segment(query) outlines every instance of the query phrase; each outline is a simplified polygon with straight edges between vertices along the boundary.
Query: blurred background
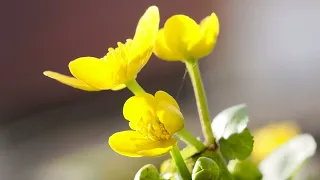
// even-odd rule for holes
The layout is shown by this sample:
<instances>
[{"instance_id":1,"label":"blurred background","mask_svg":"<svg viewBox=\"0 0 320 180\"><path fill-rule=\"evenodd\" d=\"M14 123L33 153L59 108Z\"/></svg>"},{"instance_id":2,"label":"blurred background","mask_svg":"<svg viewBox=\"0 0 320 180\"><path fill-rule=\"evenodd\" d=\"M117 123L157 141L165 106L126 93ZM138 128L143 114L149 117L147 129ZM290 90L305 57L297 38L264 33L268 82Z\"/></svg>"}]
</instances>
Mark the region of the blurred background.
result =
<instances>
[{"instance_id":1,"label":"blurred background","mask_svg":"<svg viewBox=\"0 0 320 180\"><path fill-rule=\"evenodd\" d=\"M118 131L127 129L127 121L122 118L122 105L131 94L128 90L115 92L109 91L89 93L65 86L42 75L43 70L51 70L68 74L68 62L80 56L91 56L102 57L107 51L108 47L133 36L136 23L148 6L157 5L161 11L161 27L166 19L175 14L186 14L198 21L213 12L218 15L221 25L221 31L216 48L211 55L200 61L205 87L207 92L212 117L227 107L241 103L248 103L250 116L250 128L254 129L271 122L291 120L299 124L303 132L311 133L319 141L320 103L319 97L320 89L320 0L276 0L260 1L244 0L240 1L234 0L225 1L209 0L196 1L188 0L162 1L158 0L118 1L101 0L89 1L61 0L51 1L32 0L28 1L2 1L0 8L1 29L0 96L0 180L96 180L131 179L139 168L146 163L157 164L166 157L156 158L129 158L121 156L112 151L107 142L109 136ZM182 63L172 63L160 61L154 55L139 75L138 79L148 92L153 93L160 89L164 90L177 97L187 122L187 128L197 135L201 135L192 88L188 77L183 81L185 69ZM320 171L318 156L315 156L306 168L306 174ZM183 87L177 96L181 83Z\"/></svg>"}]
</instances>

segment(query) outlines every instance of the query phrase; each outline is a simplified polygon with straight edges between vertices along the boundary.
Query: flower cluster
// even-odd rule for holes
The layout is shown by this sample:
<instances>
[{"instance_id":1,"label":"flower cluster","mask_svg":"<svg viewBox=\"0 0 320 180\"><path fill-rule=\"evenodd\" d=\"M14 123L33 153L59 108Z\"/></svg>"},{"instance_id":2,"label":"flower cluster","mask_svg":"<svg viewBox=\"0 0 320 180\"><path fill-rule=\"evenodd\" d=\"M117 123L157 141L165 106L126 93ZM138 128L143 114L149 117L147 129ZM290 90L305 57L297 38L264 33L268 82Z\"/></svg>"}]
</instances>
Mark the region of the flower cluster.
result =
<instances>
[{"instance_id":1,"label":"flower cluster","mask_svg":"<svg viewBox=\"0 0 320 180\"><path fill-rule=\"evenodd\" d=\"M133 39L128 39L125 43L117 42L118 48L109 48L107 53L103 58L89 57L81 57L74 60L69 63L69 68L71 73L74 77L67 76L51 71L45 71L44 74L45 75L60 82L78 89L89 91L112 90L118 90L123 89L128 82L135 79L140 70L145 66L151 56L159 27L159 12L157 7L151 6L139 20Z\"/></svg>"},{"instance_id":2,"label":"flower cluster","mask_svg":"<svg viewBox=\"0 0 320 180\"><path fill-rule=\"evenodd\" d=\"M203 19L199 24L189 17L181 14L170 17L165 23L163 28L159 29L160 15L157 6L150 6L138 21L134 36L124 43L118 42L116 48L109 48L107 54L100 58L90 56L77 58L69 63L70 76L51 71L45 71L44 75L49 77L69 86L86 91L119 90L127 87L134 95L125 102L123 108L123 118L129 121L129 130L114 133L109 138L109 145L116 152L127 157L160 156L169 152L172 158L163 163L160 172L152 165L143 166L135 176L134 180L158 180L162 179L193 180L259 180L263 178L268 179L291 179L298 168L304 161L315 153L316 143L311 135L299 135L295 128L284 128L288 126L273 126L257 133L258 147L253 149L254 139L247 127L248 121L248 112L246 104L242 104L225 109L214 118L212 124L206 97L205 89L202 83L198 60L209 55L215 46L219 32L219 20L214 12ZM136 80L138 74L147 63L153 53L162 60L171 61L180 61L186 65L193 87L201 126L204 138L204 143L186 130L184 117L176 100L170 95L164 91L158 91L153 95L145 91ZM178 139L186 143L187 147L180 151L177 145Z\"/></svg>"},{"instance_id":3,"label":"flower cluster","mask_svg":"<svg viewBox=\"0 0 320 180\"><path fill-rule=\"evenodd\" d=\"M69 86L87 91L118 90L127 87L136 95L127 100L123 108L123 116L129 121L129 125L132 130L124 131L116 133L110 137L109 142L112 149L120 154L132 157L149 156L156 156L164 154L171 150L178 140L171 138L184 127L184 120L180 110L179 106L173 97L163 91L159 91L153 96L145 91L137 84L135 80L140 70L145 66L153 52L159 57L165 60L182 60L191 58L195 59L209 54L214 47L219 30L219 25L217 17L214 13L203 20L199 25L193 20L187 16L183 15L176 15L167 20L163 29L159 30L160 17L158 7L152 6L147 9L138 22L136 30L133 39L128 39L125 43L117 42L118 48L109 48L107 53L103 58L89 57L81 57L74 60L69 63L69 68L71 73L74 77L67 76L56 72L46 71L43 74L49 77Z\"/></svg>"}]
</instances>

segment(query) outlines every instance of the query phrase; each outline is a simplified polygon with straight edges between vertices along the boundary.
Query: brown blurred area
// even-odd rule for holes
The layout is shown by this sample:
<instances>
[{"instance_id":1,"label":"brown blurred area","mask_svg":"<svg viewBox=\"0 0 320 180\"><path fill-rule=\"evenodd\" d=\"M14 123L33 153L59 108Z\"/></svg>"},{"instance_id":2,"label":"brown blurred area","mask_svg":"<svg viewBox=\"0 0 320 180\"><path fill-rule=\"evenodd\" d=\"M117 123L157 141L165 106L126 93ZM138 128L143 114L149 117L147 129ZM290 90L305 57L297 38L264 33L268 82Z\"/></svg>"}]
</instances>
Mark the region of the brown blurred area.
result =
<instances>
[{"instance_id":1,"label":"brown blurred area","mask_svg":"<svg viewBox=\"0 0 320 180\"><path fill-rule=\"evenodd\" d=\"M193 17L199 20L212 11L212 2L208 1L203 1L202 3L192 4L192 1L174 1L169 3L165 1L139 1L135 2L125 1L108 1L104 0L88 1L41 1L33 0L24 2L6 1L1 8L3 26L1 35L3 44L1 56L2 61L1 80L2 84L1 99L2 99L0 116L2 124L10 124L12 120L34 112L38 112L62 103L68 103L79 98L87 98L95 95L75 90L53 82L42 75L42 72L49 69L68 74L68 62L78 57L85 56L94 56L99 57L104 56L109 47L114 47L119 40L123 42L128 38L132 38L138 20L148 6L155 4L161 9L161 14L162 24L170 16L176 13L188 14ZM154 79L170 77L174 74L183 74L184 70L181 64L175 63L168 66L165 62L156 60L154 56L139 78L143 81L148 81ZM112 92L104 92L99 94L112 94ZM8 76L10 72L10 79Z\"/></svg>"},{"instance_id":2,"label":"brown blurred area","mask_svg":"<svg viewBox=\"0 0 320 180\"><path fill-rule=\"evenodd\" d=\"M118 41L123 41L133 36L136 23L147 7L151 5L157 5L161 12L161 27L167 18L175 14L186 14L198 21L215 11L221 21L221 32L217 46L211 55L203 59L200 63L207 92L212 116L229 106L240 103L249 104L252 128L270 121L294 120L306 131L318 136L320 109L319 93L320 89L320 25L317 21L320 17L320 2L315 0L297 1L282 0L260 1L214 1L210 0L196 1L186 0L166 1L162 0L152 1L110 1L106 0L84 1L61 0L51 1L29 0L31 1L3 1L0 9L2 26L1 30L0 111L0 179L9 180L41 180L66 179L70 180L105 179L130 179L143 163L158 163L162 158L149 158L134 159L121 156L113 152L107 144L108 136L117 131L127 129L127 122L122 118L121 109L124 102L131 95L128 90L115 92L109 91L90 93L74 89L58 83L42 75L43 70L51 70L68 74L68 62L80 56L103 56L109 47L114 47ZM188 78L182 81L185 69L182 63L172 63L161 61L153 56L137 78L147 91L153 93L160 89L165 90L174 96L178 93L179 85L184 84L178 98L187 121L187 127L194 133L200 136L200 128L198 124L192 89Z\"/></svg>"}]
</instances>

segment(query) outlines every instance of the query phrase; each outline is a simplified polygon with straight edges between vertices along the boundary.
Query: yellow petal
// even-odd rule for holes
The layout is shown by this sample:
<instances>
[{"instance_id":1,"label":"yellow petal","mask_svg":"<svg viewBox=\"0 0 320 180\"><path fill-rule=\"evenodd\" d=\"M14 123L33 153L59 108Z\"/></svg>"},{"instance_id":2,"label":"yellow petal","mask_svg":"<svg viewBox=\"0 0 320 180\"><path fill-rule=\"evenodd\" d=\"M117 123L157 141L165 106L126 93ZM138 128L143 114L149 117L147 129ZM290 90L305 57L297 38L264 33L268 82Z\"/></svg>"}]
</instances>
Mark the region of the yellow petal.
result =
<instances>
[{"instance_id":1,"label":"yellow petal","mask_svg":"<svg viewBox=\"0 0 320 180\"><path fill-rule=\"evenodd\" d=\"M209 55L214 47L216 43L217 38L219 33L219 22L218 18L215 13L212 13L211 15L202 20L201 24L200 22L201 32L201 39L197 43L190 46L189 48L190 54L194 57L198 59L205 56Z\"/></svg>"},{"instance_id":2,"label":"yellow petal","mask_svg":"<svg viewBox=\"0 0 320 180\"><path fill-rule=\"evenodd\" d=\"M166 43L165 41L164 34L164 30L162 29L160 29L157 34L156 42L153 50L154 54L161 59L169 61L180 61L184 59L184 57L178 54L176 54L168 48Z\"/></svg>"},{"instance_id":3,"label":"yellow petal","mask_svg":"<svg viewBox=\"0 0 320 180\"><path fill-rule=\"evenodd\" d=\"M157 156L162 155L168 152L177 141L175 139L171 139L162 141L153 141L143 136L139 133L135 131L131 131L130 130L126 131L118 132L109 137L109 144L112 149L119 154L131 157L152 156Z\"/></svg>"},{"instance_id":4,"label":"yellow petal","mask_svg":"<svg viewBox=\"0 0 320 180\"><path fill-rule=\"evenodd\" d=\"M170 140L158 141L157 142L152 144L153 148L151 148L147 150L142 150L138 152L140 155L147 156L160 156L165 154L169 152L177 142L177 140L173 139L168 139Z\"/></svg>"},{"instance_id":5,"label":"yellow petal","mask_svg":"<svg viewBox=\"0 0 320 180\"><path fill-rule=\"evenodd\" d=\"M155 6L150 6L146 11L139 20L138 24L137 25L135 35L133 40L139 46L146 45L142 47L144 48L143 49L147 48L148 49L149 47L154 45L158 29L159 29L159 24L160 20L159 11L157 7ZM140 47L135 47L138 48Z\"/></svg>"},{"instance_id":6,"label":"yellow petal","mask_svg":"<svg viewBox=\"0 0 320 180\"><path fill-rule=\"evenodd\" d=\"M179 106L175 99L170 95L164 91L157 91L155 95L155 97L158 102L159 103L163 101L168 103L169 104L173 105L175 107L179 110L180 110Z\"/></svg>"},{"instance_id":7,"label":"yellow petal","mask_svg":"<svg viewBox=\"0 0 320 180\"><path fill-rule=\"evenodd\" d=\"M87 91L99 91L99 89L94 88L88 85L82 81L79 80L73 77L68 76L58 73L50 71L45 71L43 74L46 76L56 80L62 83L72 87L75 88Z\"/></svg>"},{"instance_id":8,"label":"yellow petal","mask_svg":"<svg viewBox=\"0 0 320 180\"><path fill-rule=\"evenodd\" d=\"M141 94L133 96L126 101L123 108L123 112L124 118L134 123L140 121L143 116L150 115L155 115L156 104L156 100L151 94L145 93L146 94Z\"/></svg>"},{"instance_id":9,"label":"yellow petal","mask_svg":"<svg viewBox=\"0 0 320 180\"><path fill-rule=\"evenodd\" d=\"M159 27L160 18L159 15L159 11L157 7L155 6L150 6L139 20L132 43L130 47L130 56L128 66L130 67L128 71L129 76L133 76L135 75L143 68L150 58L155 43L156 37Z\"/></svg>"},{"instance_id":10,"label":"yellow petal","mask_svg":"<svg viewBox=\"0 0 320 180\"><path fill-rule=\"evenodd\" d=\"M164 35L166 44L169 49L177 54L177 55L182 56L187 59L191 58L188 52L188 47L193 44L199 41L200 37L200 26L192 19L187 16L183 15L176 15L171 17L166 21L166 22L164 26Z\"/></svg>"},{"instance_id":11,"label":"yellow petal","mask_svg":"<svg viewBox=\"0 0 320 180\"><path fill-rule=\"evenodd\" d=\"M143 155L138 154L139 149L137 149L136 144L136 143L140 143L144 141L145 139L141 134L135 131L121 131L123 132L118 132L109 137L109 141L108 141L111 148L116 152L122 155L132 157L140 157Z\"/></svg>"},{"instance_id":12,"label":"yellow petal","mask_svg":"<svg viewBox=\"0 0 320 180\"><path fill-rule=\"evenodd\" d=\"M213 13L209 16L208 16L202 20L200 24L201 30L203 34L207 33L208 34L212 34L209 36L218 36L219 34L220 29L219 20L216 14L214 13Z\"/></svg>"},{"instance_id":13,"label":"yellow petal","mask_svg":"<svg viewBox=\"0 0 320 180\"><path fill-rule=\"evenodd\" d=\"M70 72L78 79L81 80L89 85L98 89L105 90L110 89L115 86L120 84L114 84L113 73L112 74L113 69L112 68L114 67L109 67L107 62L103 60L93 57L82 57L77 59L70 62L69 65Z\"/></svg>"},{"instance_id":14,"label":"yellow petal","mask_svg":"<svg viewBox=\"0 0 320 180\"><path fill-rule=\"evenodd\" d=\"M160 103L157 108L157 115L159 119L160 122L162 123L169 134L171 136L175 134L177 132L181 130L184 126L184 118L180 111L175 107L166 103Z\"/></svg>"},{"instance_id":15,"label":"yellow petal","mask_svg":"<svg viewBox=\"0 0 320 180\"><path fill-rule=\"evenodd\" d=\"M121 84L116 86L110 89L114 90L112 91L116 91L124 89L126 86L125 84Z\"/></svg>"},{"instance_id":16,"label":"yellow petal","mask_svg":"<svg viewBox=\"0 0 320 180\"><path fill-rule=\"evenodd\" d=\"M137 148L139 148L141 150L149 150L158 148L160 149L164 148L168 148L170 146L174 145L177 141L176 139L170 138L172 139L164 140L155 141L149 140L145 140L144 143L141 143L142 141L136 144Z\"/></svg>"},{"instance_id":17,"label":"yellow petal","mask_svg":"<svg viewBox=\"0 0 320 180\"><path fill-rule=\"evenodd\" d=\"M138 62L134 63L131 62L131 54L132 40L128 39L125 44L118 42L117 45L119 46L114 49L109 47L107 55L102 58L106 61L106 62L113 75L113 81L118 83L114 83L114 84L121 83L126 83L127 81L135 79L137 75L141 68L141 63Z\"/></svg>"},{"instance_id":18,"label":"yellow petal","mask_svg":"<svg viewBox=\"0 0 320 180\"><path fill-rule=\"evenodd\" d=\"M255 144L253 149L252 156L253 161L258 162L262 160L278 147L300 133L300 130L298 126L292 122L288 121L289 122L285 121L284 122L274 123L275 124L270 124L264 127L253 132L253 133L255 140Z\"/></svg>"}]
</instances>

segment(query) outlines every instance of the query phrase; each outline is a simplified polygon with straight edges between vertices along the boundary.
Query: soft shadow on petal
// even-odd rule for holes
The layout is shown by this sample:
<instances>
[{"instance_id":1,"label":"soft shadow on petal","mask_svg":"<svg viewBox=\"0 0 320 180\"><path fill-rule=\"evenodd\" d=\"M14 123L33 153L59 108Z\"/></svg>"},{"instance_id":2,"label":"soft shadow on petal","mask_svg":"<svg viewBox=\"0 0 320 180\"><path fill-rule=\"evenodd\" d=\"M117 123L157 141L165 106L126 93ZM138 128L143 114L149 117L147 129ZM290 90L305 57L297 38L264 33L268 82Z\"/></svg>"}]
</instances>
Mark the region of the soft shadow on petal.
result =
<instances>
[{"instance_id":1,"label":"soft shadow on petal","mask_svg":"<svg viewBox=\"0 0 320 180\"><path fill-rule=\"evenodd\" d=\"M145 93L146 94L141 94L130 97L125 103L123 108L123 112L124 118L132 122L137 122L141 120L141 118L145 115L149 115L146 113L150 113L150 115L155 115L155 111L157 104L156 100L151 94Z\"/></svg>"},{"instance_id":2,"label":"soft shadow on petal","mask_svg":"<svg viewBox=\"0 0 320 180\"><path fill-rule=\"evenodd\" d=\"M159 28L160 17L158 8L156 6L152 6L150 7L149 7L139 20L137 26L134 38L133 39L134 43L136 43L139 45L146 45L146 47L150 46L151 45L152 47L155 41L157 32Z\"/></svg>"},{"instance_id":3,"label":"soft shadow on petal","mask_svg":"<svg viewBox=\"0 0 320 180\"><path fill-rule=\"evenodd\" d=\"M171 146L172 146L177 143L177 140L173 138L167 140L151 141L151 139L148 143L146 140L145 144L137 144L137 148L141 149L142 150L149 150L157 148L167 148Z\"/></svg>"},{"instance_id":4,"label":"soft shadow on petal","mask_svg":"<svg viewBox=\"0 0 320 180\"><path fill-rule=\"evenodd\" d=\"M205 18L200 22L201 32L203 33L214 34L209 36L215 36L213 35L217 36L219 35L220 27L219 20L216 14L214 13L213 13L209 16L208 16Z\"/></svg>"},{"instance_id":5,"label":"soft shadow on petal","mask_svg":"<svg viewBox=\"0 0 320 180\"><path fill-rule=\"evenodd\" d=\"M179 53L179 55L188 58L188 48L190 45L195 43L199 41L200 37L200 26L192 19L187 16L183 15L174 15L167 20L164 26L164 33L165 41L168 47L171 51Z\"/></svg>"},{"instance_id":6,"label":"soft shadow on petal","mask_svg":"<svg viewBox=\"0 0 320 180\"><path fill-rule=\"evenodd\" d=\"M69 65L70 72L78 79L83 81L89 85L98 89L102 89L105 90L110 89L115 86L120 84L114 84L114 80L112 75L113 67L108 66L108 64L106 61L93 57L82 57L77 59L70 62Z\"/></svg>"},{"instance_id":7,"label":"soft shadow on petal","mask_svg":"<svg viewBox=\"0 0 320 180\"><path fill-rule=\"evenodd\" d=\"M218 18L215 13L212 13L211 15L203 19L200 24L201 30L201 39L197 43L190 46L189 49L190 53L193 57L197 59L206 56L210 54L216 43L217 38L219 33L219 22Z\"/></svg>"},{"instance_id":8,"label":"soft shadow on petal","mask_svg":"<svg viewBox=\"0 0 320 180\"><path fill-rule=\"evenodd\" d=\"M99 91L99 89L95 88L94 88L90 86L84 82L77 79L73 77L68 76L55 72L49 71L45 71L43 74L46 76L56 80L64 84L72 87L75 88L87 91Z\"/></svg>"},{"instance_id":9,"label":"soft shadow on petal","mask_svg":"<svg viewBox=\"0 0 320 180\"><path fill-rule=\"evenodd\" d=\"M157 108L157 115L158 117L160 122L162 123L169 134L171 136L175 134L177 132L181 130L184 126L184 118L180 111L176 108L174 106L170 105L167 103L160 103Z\"/></svg>"},{"instance_id":10,"label":"soft shadow on petal","mask_svg":"<svg viewBox=\"0 0 320 180\"><path fill-rule=\"evenodd\" d=\"M112 149L116 152L122 155L132 157L140 157L143 155L138 154L138 150L135 143L140 143L144 141L145 137L144 137L139 133L135 131L131 131L130 130L126 131L118 132L109 137L109 144Z\"/></svg>"},{"instance_id":11,"label":"soft shadow on petal","mask_svg":"<svg viewBox=\"0 0 320 180\"><path fill-rule=\"evenodd\" d=\"M127 87L126 86L125 84L121 84L116 86L112 88L111 89L111 90L116 91L121 90Z\"/></svg>"},{"instance_id":12,"label":"soft shadow on petal","mask_svg":"<svg viewBox=\"0 0 320 180\"><path fill-rule=\"evenodd\" d=\"M139 20L134 37L130 46L130 57L129 64L132 68L129 69L128 74L131 76L136 75L146 64L150 58L152 54L153 48L156 40L156 36L159 29L159 27L160 17L158 8L155 6L150 6Z\"/></svg>"},{"instance_id":13,"label":"soft shadow on petal","mask_svg":"<svg viewBox=\"0 0 320 180\"><path fill-rule=\"evenodd\" d=\"M155 97L158 103L162 102L163 101L164 101L172 105L178 109L179 110L180 110L179 106L175 99L170 95L164 91L158 91L155 93Z\"/></svg>"},{"instance_id":14,"label":"soft shadow on petal","mask_svg":"<svg viewBox=\"0 0 320 180\"><path fill-rule=\"evenodd\" d=\"M140 154L144 156L160 156L165 154L169 152L177 142L177 140L173 139L168 139L170 140L157 141L157 142L153 144L153 148L150 148L151 146L150 147L149 145L149 149L139 151L138 154Z\"/></svg>"},{"instance_id":15,"label":"soft shadow on petal","mask_svg":"<svg viewBox=\"0 0 320 180\"><path fill-rule=\"evenodd\" d=\"M162 29L161 28L158 32L156 42L153 51L155 55L159 58L163 60L172 61L181 61L185 58L184 57L178 54L176 54L168 48L166 43L165 41L164 34L164 30Z\"/></svg>"}]
</instances>

